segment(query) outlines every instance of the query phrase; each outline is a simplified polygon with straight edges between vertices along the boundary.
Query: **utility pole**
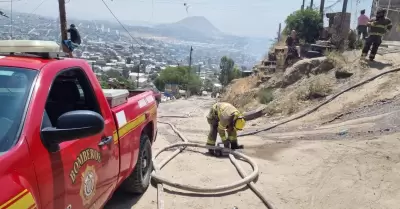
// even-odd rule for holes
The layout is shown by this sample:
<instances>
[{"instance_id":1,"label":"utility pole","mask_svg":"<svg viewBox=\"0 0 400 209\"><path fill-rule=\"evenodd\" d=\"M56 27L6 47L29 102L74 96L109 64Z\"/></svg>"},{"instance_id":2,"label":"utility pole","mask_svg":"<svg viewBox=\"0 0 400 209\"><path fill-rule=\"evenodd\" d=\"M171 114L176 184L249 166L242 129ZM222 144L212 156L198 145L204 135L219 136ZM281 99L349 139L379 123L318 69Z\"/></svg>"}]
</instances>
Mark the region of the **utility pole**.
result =
<instances>
[{"instance_id":1,"label":"utility pole","mask_svg":"<svg viewBox=\"0 0 400 209\"><path fill-rule=\"evenodd\" d=\"M314 8L313 7L313 0L311 0L310 3L310 9Z\"/></svg>"},{"instance_id":2,"label":"utility pole","mask_svg":"<svg viewBox=\"0 0 400 209\"><path fill-rule=\"evenodd\" d=\"M324 8L325 0L321 0L320 7L320 14L322 21L324 17Z\"/></svg>"},{"instance_id":3,"label":"utility pole","mask_svg":"<svg viewBox=\"0 0 400 209\"><path fill-rule=\"evenodd\" d=\"M347 8L348 0L344 0L343 2L342 13L342 19L344 19L344 15L346 14Z\"/></svg>"},{"instance_id":4,"label":"utility pole","mask_svg":"<svg viewBox=\"0 0 400 209\"><path fill-rule=\"evenodd\" d=\"M193 49L191 45L189 57L189 65L188 78L188 82L186 92L186 98L188 98L190 94L189 89L189 81L191 72L192 68L191 70L192 60L192 53Z\"/></svg>"},{"instance_id":5,"label":"utility pole","mask_svg":"<svg viewBox=\"0 0 400 209\"><path fill-rule=\"evenodd\" d=\"M191 69L192 61L192 53L193 49L191 45L190 51L189 60L189 69Z\"/></svg>"},{"instance_id":6,"label":"utility pole","mask_svg":"<svg viewBox=\"0 0 400 209\"><path fill-rule=\"evenodd\" d=\"M58 0L59 6L59 17L60 21L61 37L61 44L64 52L69 52L63 42L63 40L67 40L68 39L67 30L66 31L67 26L66 13L65 4L65 0Z\"/></svg>"},{"instance_id":7,"label":"utility pole","mask_svg":"<svg viewBox=\"0 0 400 209\"><path fill-rule=\"evenodd\" d=\"M343 0L343 3L341 15L341 22L338 33L341 38L340 37L340 41L341 39L339 49L341 49L343 47L344 41L342 34L343 32L343 25L345 24L343 24L346 17L346 13L347 9L348 0Z\"/></svg>"},{"instance_id":8,"label":"utility pole","mask_svg":"<svg viewBox=\"0 0 400 209\"><path fill-rule=\"evenodd\" d=\"M200 76L201 67L202 66L198 65L198 75Z\"/></svg>"},{"instance_id":9,"label":"utility pole","mask_svg":"<svg viewBox=\"0 0 400 209\"><path fill-rule=\"evenodd\" d=\"M11 31L10 32L11 39L13 39L13 0L11 0L11 2L9 3L11 3L10 22L11 23L10 28Z\"/></svg>"},{"instance_id":10,"label":"utility pole","mask_svg":"<svg viewBox=\"0 0 400 209\"><path fill-rule=\"evenodd\" d=\"M302 1L301 9L303 12L305 4L305 0Z\"/></svg>"},{"instance_id":11,"label":"utility pole","mask_svg":"<svg viewBox=\"0 0 400 209\"><path fill-rule=\"evenodd\" d=\"M279 23L278 33L277 35L278 43L280 41L281 37L281 23Z\"/></svg>"},{"instance_id":12,"label":"utility pole","mask_svg":"<svg viewBox=\"0 0 400 209\"><path fill-rule=\"evenodd\" d=\"M139 88L139 83L140 69L142 65L142 56L140 56L139 66L137 74L137 88Z\"/></svg>"}]
</instances>

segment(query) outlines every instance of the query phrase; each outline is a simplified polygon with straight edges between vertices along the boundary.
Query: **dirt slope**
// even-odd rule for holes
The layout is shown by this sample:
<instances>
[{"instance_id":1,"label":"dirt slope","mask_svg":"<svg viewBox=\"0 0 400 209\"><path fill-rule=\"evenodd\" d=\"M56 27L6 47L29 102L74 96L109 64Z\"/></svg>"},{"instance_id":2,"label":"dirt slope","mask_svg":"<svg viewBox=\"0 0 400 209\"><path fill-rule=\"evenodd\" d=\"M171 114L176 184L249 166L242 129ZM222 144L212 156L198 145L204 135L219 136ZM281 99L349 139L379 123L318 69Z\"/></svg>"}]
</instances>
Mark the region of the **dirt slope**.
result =
<instances>
[{"instance_id":1,"label":"dirt slope","mask_svg":"<svg viewBox=\"0 0 400 209\"><path fill-rule=\"evenodd\" d=\"M267 104L266 112L268 116L278 117L292 115L302 110L317 104L330 95L334 94L346 88L383 71L399 65L400 61L394 58L400 54L385 54L376 58L376 62L370 62L365 65L358 62L358 52L346 52L344 56L335 54L324 60L320 58L301 61L291 68L287 68L285 72L278 72L274 74L264 75L262 71L250 78L239 79L231 84L228 91L226 91L221 100L230 102L246 110L262 105L257 98L260 89L270 88L273 93L273 101ZM373 102L377 95L389 96L394 93L393 84L397 82L397 74L390 74L353 92L353 95L349 94L347 99L343 98L339 99L340 105L336 103L331 105L341 110L367 102ZM346 72L353 75L348 78L336 78L339 72ZM267 81L263 82L259 79L262 77L268 77ZM328 108L328 112L332 113L332 109Z\"/></svg>"}]
</instances>

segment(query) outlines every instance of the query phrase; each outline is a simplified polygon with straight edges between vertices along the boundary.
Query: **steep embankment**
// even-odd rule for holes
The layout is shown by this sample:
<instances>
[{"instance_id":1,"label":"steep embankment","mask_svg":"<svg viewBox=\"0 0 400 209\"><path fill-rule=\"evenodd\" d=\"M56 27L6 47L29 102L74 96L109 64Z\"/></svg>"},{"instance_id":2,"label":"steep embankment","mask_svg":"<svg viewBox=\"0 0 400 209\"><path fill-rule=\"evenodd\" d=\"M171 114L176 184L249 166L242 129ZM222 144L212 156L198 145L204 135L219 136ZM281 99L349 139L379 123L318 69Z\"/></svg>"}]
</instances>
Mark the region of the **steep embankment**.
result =
<instances>
[{"instance_id":1,"label":"steep embankment","mask_svg":"<svg viewBox=\"0 0 400 209\"><path fill-rule=\"evenodd\" d=\"M360 65L357 52L346 52L344 55L332 54L327 57L302 60L297 63L292 67L287 69L283 72L278 72L271 74L267 74L263 71L259 71L254 75L250 77L236 80L230 85L222 96L221 100L230 102L245 110L253 109L256 107L264 106L266 115L270 116L280 117L289 116L311 107L323 101L330 96L346 88L400 63L395 58L399 54L385 54L382 56L378 56L376 62L367 63L366 65ZM372 103L380 99L389 98L394 96L400 94L399 90L395 85L399 80L400 72L386 75L367 84L357 88L340 96L329 104L304 119L300 120L302 122L307 122L319 120L327 120L344 111L362 105Z\"/></svg>"}]
</instances>

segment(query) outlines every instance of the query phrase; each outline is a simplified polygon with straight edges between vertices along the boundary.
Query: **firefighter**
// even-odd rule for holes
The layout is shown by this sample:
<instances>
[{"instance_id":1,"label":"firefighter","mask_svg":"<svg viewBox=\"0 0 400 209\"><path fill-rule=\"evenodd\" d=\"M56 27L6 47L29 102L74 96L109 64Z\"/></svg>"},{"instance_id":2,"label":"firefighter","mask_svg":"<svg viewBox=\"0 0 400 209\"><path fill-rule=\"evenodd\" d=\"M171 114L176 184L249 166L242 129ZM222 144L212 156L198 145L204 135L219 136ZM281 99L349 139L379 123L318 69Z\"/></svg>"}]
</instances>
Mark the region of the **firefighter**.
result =
<instances>
[{"instance_id":1,"label":"firefighter","mask_svg":"<svg viewBox=\"0 0 400 209\"><path fill-rule=\"evenodd\" d=\"M207 116L207 120L210 125L210 130L207 141L206 145L215 146L217 136L217 132L220 136L225 148L238 149L243 149L243 145L238 145L237 138L237 130L243 130L245 125L245 121L244 117L236 107L229 103L221 102L216 102L212 107L208 115ZM214 150L209 149L209 154L214 154ZM225 130L227 132L228 138L226 135Z\"/></svg>"},{"instance_id":2,"label":"firefighter","mask_svg":"<svg viewBox=\"0 0 400 209\"><path fill-rule=\"evenodd\" d=\"M385 17L387 11L383 9L379 9L376 14L376 18L372 18L367 24L369 28L370 26L369 35L366 40L365 43L364 47L362 51L362 58L366 57L371 47L371 50L369 56L369 60L372 61L375 59L375 56L380 45L382 41L382 37L389 31L391 30L392 26L391 20Z\"/></svg>"}]
</instances>

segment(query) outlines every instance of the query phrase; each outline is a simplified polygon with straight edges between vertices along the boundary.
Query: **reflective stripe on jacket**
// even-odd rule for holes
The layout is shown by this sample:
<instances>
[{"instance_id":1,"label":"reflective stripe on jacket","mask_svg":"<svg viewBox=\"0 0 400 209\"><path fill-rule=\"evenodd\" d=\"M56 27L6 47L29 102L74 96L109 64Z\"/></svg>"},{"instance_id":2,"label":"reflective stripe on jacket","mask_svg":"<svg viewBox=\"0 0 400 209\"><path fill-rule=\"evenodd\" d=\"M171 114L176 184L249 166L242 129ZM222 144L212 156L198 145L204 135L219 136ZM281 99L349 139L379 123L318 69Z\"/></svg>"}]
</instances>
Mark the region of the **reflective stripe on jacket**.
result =
<instances>
[{"instance_id":1,"label":"reflective stripe on jacket","mask_svg":"<svg viewBox=\"0 0 400 209\"><path fill-rule=\"evenodd\" d=\"M392 24L390 19L386 18L378 19L374 18L369 22L370 24L370 28L369 35L372 35L383 36L392 28Z\"/></svg>"}]
</instances>

